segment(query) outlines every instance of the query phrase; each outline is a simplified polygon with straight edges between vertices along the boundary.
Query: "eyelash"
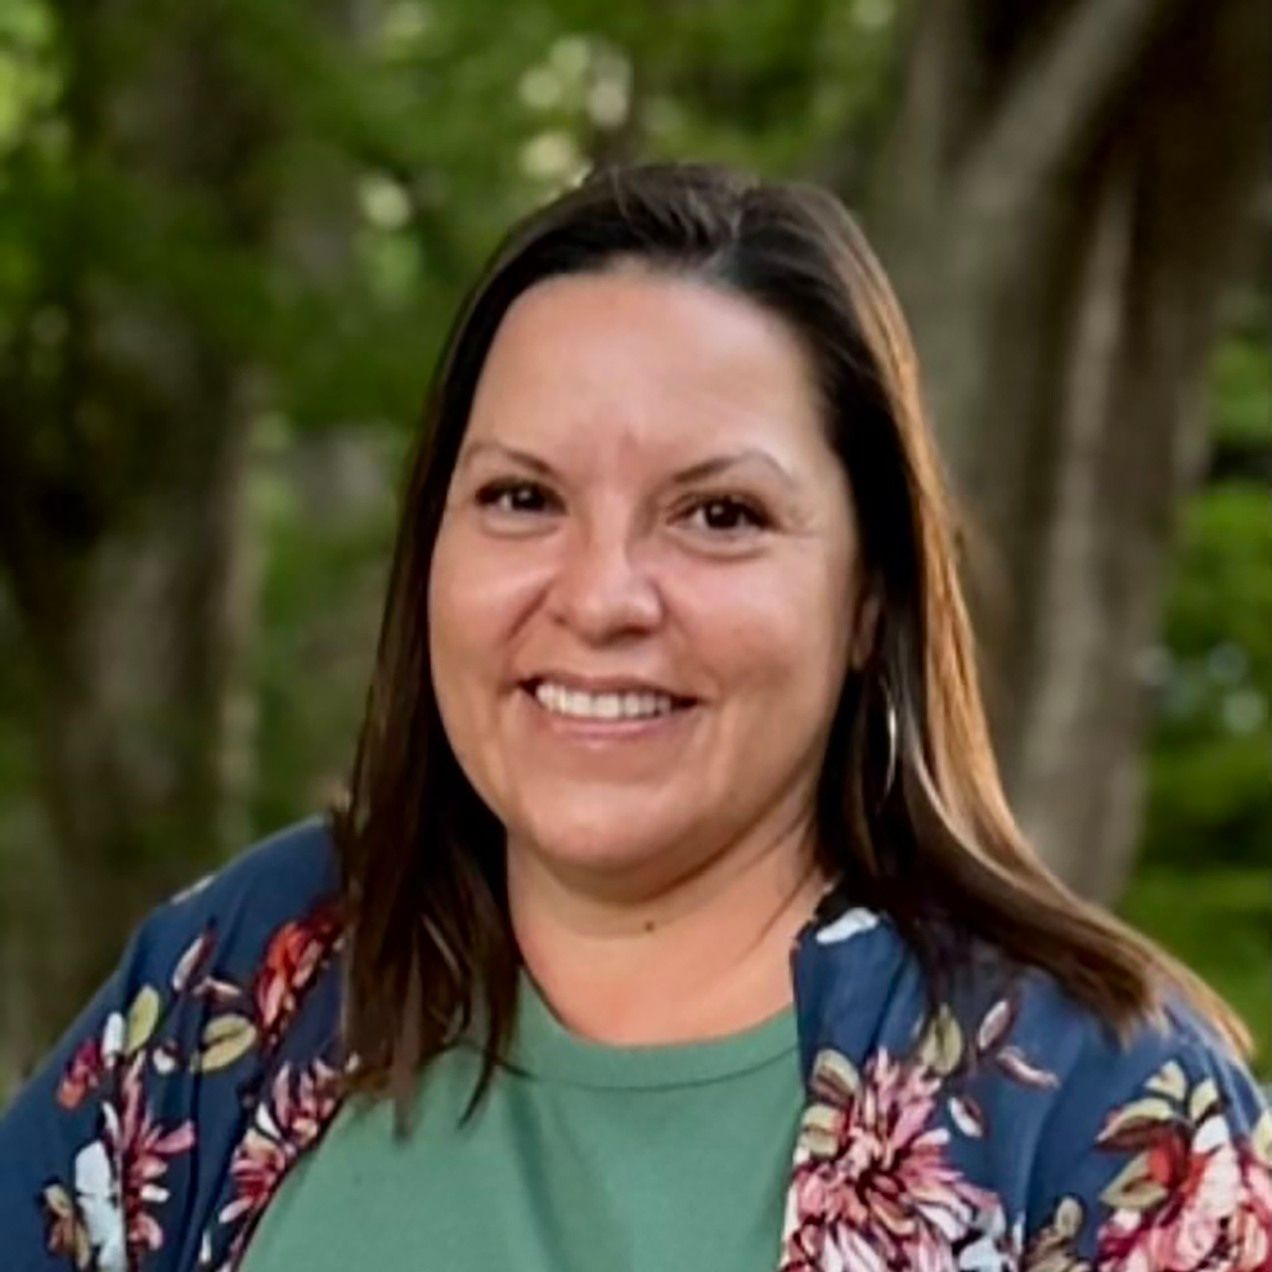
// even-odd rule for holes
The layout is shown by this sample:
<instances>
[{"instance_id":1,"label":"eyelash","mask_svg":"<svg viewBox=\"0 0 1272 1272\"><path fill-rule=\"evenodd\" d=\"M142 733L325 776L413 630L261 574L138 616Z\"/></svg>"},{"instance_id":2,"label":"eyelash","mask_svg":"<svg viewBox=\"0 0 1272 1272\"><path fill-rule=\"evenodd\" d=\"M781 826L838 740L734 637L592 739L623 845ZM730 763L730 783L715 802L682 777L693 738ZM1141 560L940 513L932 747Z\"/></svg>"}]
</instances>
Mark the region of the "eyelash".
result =
<instances>
[{"instance_id":1,"label":"eyelash","mask_svg":"<svg viewBox=\"0 0 1272 1272\"><path fill-rule=\"evenodd\" d=\"M734 494L711 494L697 497L689 506L688 511L695 511L714 505L722 505L740 512L750 519L752 530L763 530L771 528L773 522L764 509L751 499ZM546 488L536 482L524 480L504 480L489 483L478 490L475 497L477 504L482 508L495 507L505 495L526 490L534 492L548 502L555 498ZM524 512L536 512L541 509L519 509L504 507L496 510L509 513ZM720 533L729 534L733 530L725 530Z\"/></svg>"}]
</instances>

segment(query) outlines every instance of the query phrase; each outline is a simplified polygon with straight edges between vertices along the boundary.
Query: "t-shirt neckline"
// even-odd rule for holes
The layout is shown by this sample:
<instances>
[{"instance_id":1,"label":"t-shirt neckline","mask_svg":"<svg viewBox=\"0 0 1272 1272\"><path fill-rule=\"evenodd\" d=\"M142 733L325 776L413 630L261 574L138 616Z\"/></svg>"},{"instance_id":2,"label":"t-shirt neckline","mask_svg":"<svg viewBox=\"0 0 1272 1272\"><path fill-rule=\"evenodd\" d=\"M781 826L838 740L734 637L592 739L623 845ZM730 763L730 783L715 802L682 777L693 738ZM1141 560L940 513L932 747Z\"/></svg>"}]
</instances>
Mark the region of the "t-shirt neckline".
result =
<instances>
[{"instance_id":1,"label":"t-shirt neckline","mask_svg":"<svg viewBox=\"0 0 1272 1272\"><path fill-rule=\"evenodd\" d=\"M794 1003L754 1025L724 1037L684 1043L641 1045L617 1045L598 1042L578 1035L557 1018L528 972L522 967L518 983L517 1028L509 1057L515 1066L542 1080L600 1088L655 1089L709 1082L745 1073L796 1051L798 1044Z\"/></svg>"}]
</instances>

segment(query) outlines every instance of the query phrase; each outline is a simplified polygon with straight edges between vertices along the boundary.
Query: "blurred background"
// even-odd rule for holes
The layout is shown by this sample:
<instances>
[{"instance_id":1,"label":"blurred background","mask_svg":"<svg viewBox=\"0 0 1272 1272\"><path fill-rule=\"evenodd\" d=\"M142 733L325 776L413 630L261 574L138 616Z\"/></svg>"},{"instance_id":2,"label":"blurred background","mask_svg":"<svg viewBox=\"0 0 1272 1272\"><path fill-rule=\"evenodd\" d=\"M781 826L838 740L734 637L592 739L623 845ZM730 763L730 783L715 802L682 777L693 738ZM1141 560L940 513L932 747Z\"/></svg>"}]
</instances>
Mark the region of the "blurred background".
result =
<instances>
[{"instance_id":1,"label":"blurred background","mask_svg":"<svg viewBox=\"0 0 1272 1272\"><path fill-rule=\"evenodd\" d=\"M4 0L0 7L0 1096L70 1021L146 909L255 839L319 808L343 783L363 706L407 451L443 336L477 268L509 223L601 162L627 158L712 158L830 186L857 212L890 271L915 330L941 447L975 527L971 590L993 727L1012 803L1039 848L1074 886L1120 910L1209 978L1255 1027L1262 1075L1272 1076L1272 185L1268 83L1272 19L1247 0L451 0Z\"/></svg>"}]
</instances>

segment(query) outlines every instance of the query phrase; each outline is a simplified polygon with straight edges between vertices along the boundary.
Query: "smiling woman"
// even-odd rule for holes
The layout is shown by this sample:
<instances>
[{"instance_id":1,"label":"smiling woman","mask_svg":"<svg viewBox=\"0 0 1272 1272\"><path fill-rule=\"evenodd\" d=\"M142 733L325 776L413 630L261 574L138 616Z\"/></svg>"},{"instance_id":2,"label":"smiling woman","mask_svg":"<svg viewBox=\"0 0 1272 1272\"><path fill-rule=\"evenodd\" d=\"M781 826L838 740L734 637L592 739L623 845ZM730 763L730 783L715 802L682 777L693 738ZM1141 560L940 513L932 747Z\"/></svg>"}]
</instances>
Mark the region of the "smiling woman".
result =
<instances>
[{"instance_id":1,"label":"smiling woman","mask_svg":"<svg viewBox=\"0 0 1272 1272\"><path fill-rule=\"evenodd\" d=\"M281 832L148 919L114 975L0 1124L0 1226L21 1268L396 1268L768 1272L930 1269L1137 1272L1272 1268L1272 1121L1241 1060L1244 1026L1212 992L1143 937L1065 891L1019 832L1003 794L984 719L955 552L959 529L921 402L910 337L884 276L850 216L826 191L692 163L614 168L596 174L511 231L459 314L436 377L408 482L373 679L347 798L325 815Z\"/></svg>"},{"instance_id":2,"label":"smiling woman","mask_svg":"<svg viewBox=\"0 0 1272 1272\"><path fill-rule=\"evenodd\" d=\"M730 1033L781 1009L791 996L783 951L829 881L814 855L813 805L820 765L847 666L851 596L858 583L849 491L823 423L809 359L787 324L737 294L630 265L540 280L512 303L485 360L435 546L429 582L430 653L440 715L463 772L504 827L509 913L518 946L561 1019L589 1037L605 1041L664 1042ZM654 923L665 937L630 951L622 937ZM714 894L731 904L707 907L693 922L669 921ZM693 955L693 975L664 978Z\"/></svg>"}]
</instances>

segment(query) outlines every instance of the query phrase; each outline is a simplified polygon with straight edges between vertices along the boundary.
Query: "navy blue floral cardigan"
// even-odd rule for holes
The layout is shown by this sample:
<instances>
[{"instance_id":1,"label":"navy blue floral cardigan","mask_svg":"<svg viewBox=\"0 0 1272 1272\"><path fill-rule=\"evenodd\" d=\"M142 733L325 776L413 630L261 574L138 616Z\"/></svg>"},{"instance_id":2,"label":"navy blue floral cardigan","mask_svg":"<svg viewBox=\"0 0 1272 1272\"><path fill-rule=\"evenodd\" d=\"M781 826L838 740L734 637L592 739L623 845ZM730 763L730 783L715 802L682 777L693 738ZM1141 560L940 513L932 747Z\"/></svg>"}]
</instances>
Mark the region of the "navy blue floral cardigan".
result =
<instances>
[{"instance_id":1,"label":"navy blue floral cardigan","mask_svg":"<svg viewBox=\"0 0 1272 1272\"><path fill-rule=\"evenodd\" d=\"M1167 1031L1147 1026L1125 1047L1041 972L977 979L934 1014L926 1010L919 967L887 918L855 907L811 921L795 943L792 964L806 1097L780 1241L779 1272L1008 1272L1272 1272L1272 1118L1249 1075L1205 1025L1183 1007L1172 1007ZM135 934L116 971L0 1121L0 1269L233 1270L289 1167L319 1143L341 1102L341 1075L357 1061L343 1052L339 1032L341 932L334 851L324 822L314 817L264 840L214 876L156 909Z\"/></svg>"}]
</instances>

